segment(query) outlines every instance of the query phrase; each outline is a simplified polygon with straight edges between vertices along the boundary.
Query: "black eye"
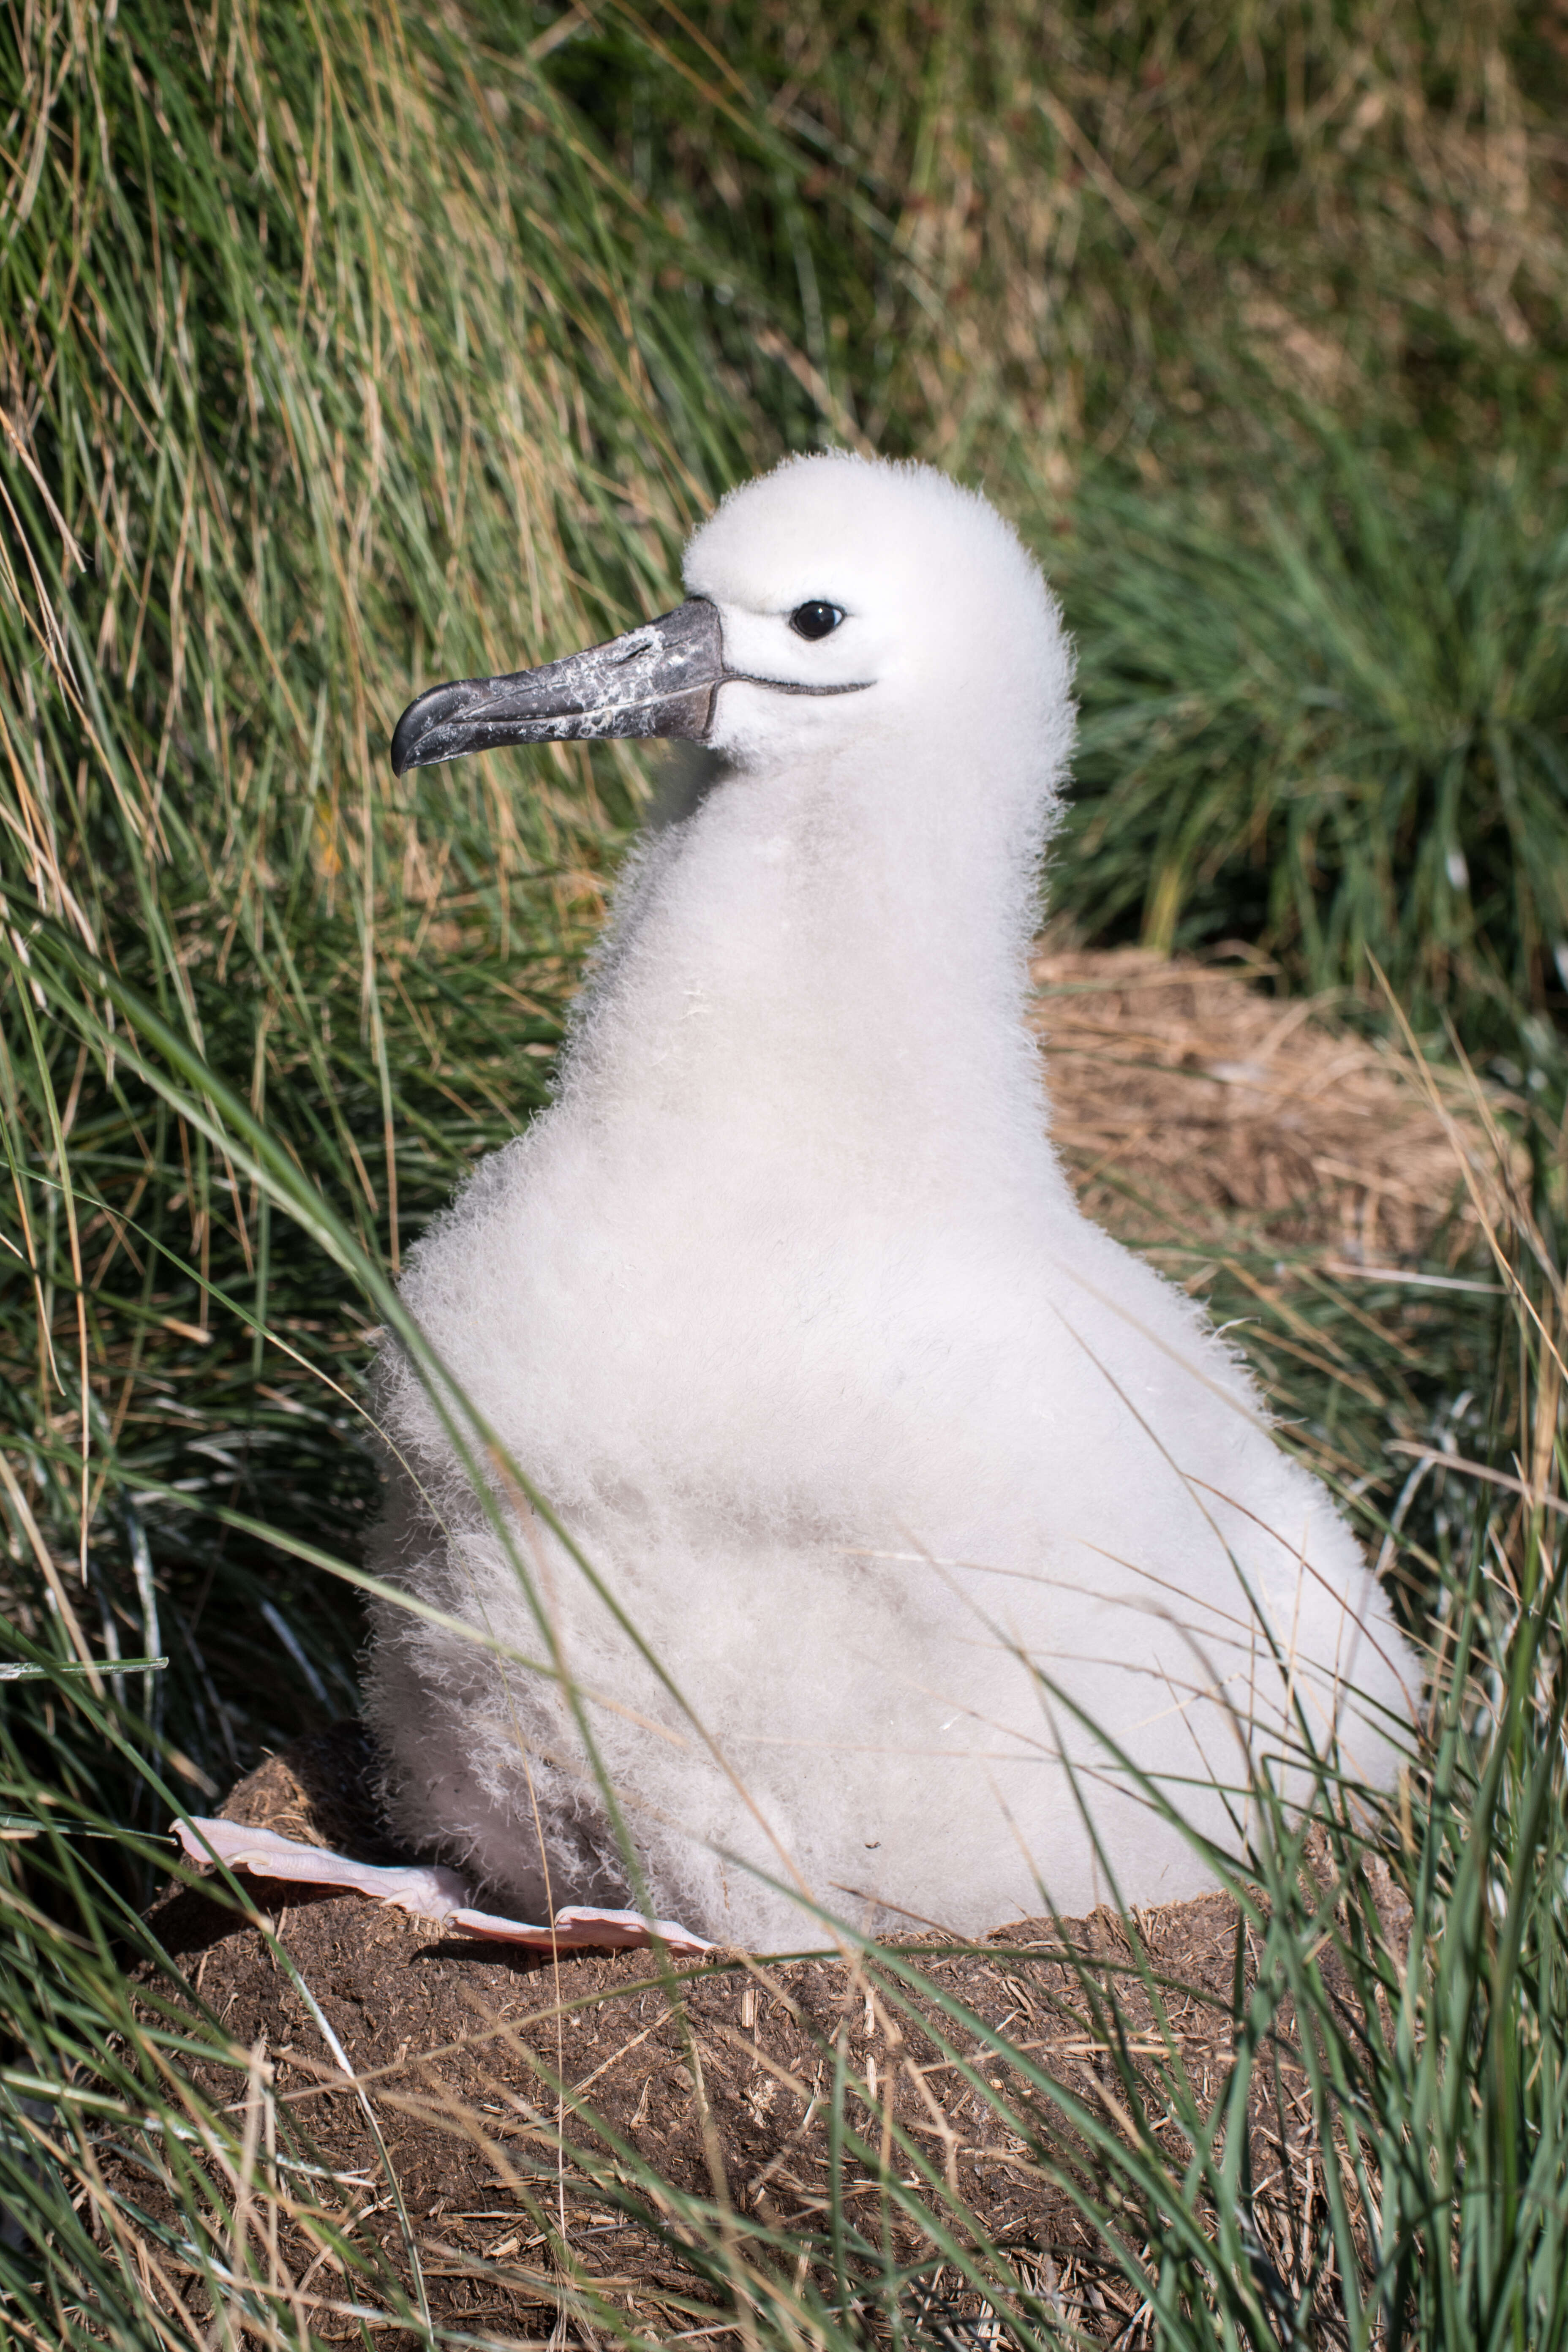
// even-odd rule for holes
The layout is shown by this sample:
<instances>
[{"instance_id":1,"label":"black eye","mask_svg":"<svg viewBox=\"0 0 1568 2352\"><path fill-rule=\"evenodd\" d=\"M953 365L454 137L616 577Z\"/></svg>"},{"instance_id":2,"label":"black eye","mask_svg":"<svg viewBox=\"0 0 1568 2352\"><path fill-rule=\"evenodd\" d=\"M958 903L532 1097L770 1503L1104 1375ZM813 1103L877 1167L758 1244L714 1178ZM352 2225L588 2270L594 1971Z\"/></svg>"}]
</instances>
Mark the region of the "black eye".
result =
<instances>
[{"instance_id":1,"label":"black eye","mask_svg":"<svg viewBox=\"0 0 1568 2352\"><path fill-rule=\"evenodd\" d=\"M824 638L834 631L846 616L843 610L826 601L814 599L800 605L789 615L789 625L794 631L804 638L814 641Z\"/></svg>"}]
</instances>

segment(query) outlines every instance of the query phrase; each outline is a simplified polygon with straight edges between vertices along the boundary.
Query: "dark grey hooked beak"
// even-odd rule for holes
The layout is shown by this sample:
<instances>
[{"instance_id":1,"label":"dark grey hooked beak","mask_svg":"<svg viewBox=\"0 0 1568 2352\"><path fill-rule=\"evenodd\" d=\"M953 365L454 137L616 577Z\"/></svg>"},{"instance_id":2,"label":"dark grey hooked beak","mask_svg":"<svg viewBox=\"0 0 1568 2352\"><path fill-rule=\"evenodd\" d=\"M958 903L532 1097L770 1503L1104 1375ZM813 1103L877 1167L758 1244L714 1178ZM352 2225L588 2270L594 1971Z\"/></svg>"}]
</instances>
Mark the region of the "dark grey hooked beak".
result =
<instances>
[{"instance_id":1,"label":"dark grey hooked beak","mask_svg":"<svg viewBox=\"0 0 1568 2352\"><path fill-rule=\"evenodd\" d=\"M753 684L787 696L831 697L864 691L872 680L823 683L759 677L726 666L720 613L710 601L699 597L616 639L533 669L501 677L458 681L431 688L407 708L396 726L390 751L395 773L483 751L551 740L661 737L707 740L719 686L727 681Z\"/></svg>"},{"instance_id":2,"label":"dark grey hooked beak","mask_svg":"<svg viewBox=\"0 0 1568 2352\"><path fill-rule=\"evenodd\" d=\"M605 644L510 676L458 681L430 688L405 709L392 739L392 760L395 773L490 749L552 740L649 737L704 739L710 726L715 693L725 674L720 613L710 601L694 597L671 612Z\"/></svg>"}]
</instances>

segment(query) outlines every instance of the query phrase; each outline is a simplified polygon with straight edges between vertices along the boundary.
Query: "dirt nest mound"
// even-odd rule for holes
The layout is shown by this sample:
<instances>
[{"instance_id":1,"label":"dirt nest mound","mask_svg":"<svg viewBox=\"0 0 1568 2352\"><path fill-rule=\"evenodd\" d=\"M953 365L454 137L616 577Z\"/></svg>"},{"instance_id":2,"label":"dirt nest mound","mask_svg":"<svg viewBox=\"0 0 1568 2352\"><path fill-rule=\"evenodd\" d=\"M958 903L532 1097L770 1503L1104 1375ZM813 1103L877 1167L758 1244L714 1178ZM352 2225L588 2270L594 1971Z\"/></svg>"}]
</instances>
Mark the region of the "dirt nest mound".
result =
<instances>
[{"instance_id":1,"label":"dirt nest mound","mask_svg":"<svg viewBox=\"0 0 1568 2352\"><path fill-rule=\"evenodd\" d=\"M364 2292L328 2249L334 2226L365 2247L383 2279L386 2308L415 2289L410 2238L435 2325L499 2340L540 2339L563 2310L592 2330L595 2313L662 2337L722 2329L727 2267L793 2269L768 2232L804 2232L817 2292L835 2299L835 2236L849 2283L919 2268L905 2309L937 2329L981 2311L941 2257L945 2234L985 2232L1025 2293L1097 2336L1125 2331L1137 2308L1048 2166L985 2097L979 2077L1002 2086L1015 2115L1089 2178L1094 2156L1070 2125L941 2005L949 1999L997 2029L1098 2118L1117 2117L1126 2095L1095 2002L1114 1984L1133 2053L1165 2051L1123 1927L1109 1910L1059 1930L1045 1920L1012 1927L985 1955L900 1938L884 1957L917 1962L938 1992L897 1993L879 1969L846 1958L765 1961L731 1951L664 1973L647 1952L547 1957L470 1943L364 1899L253 1879L253 1917L198 1889L168 1889L150 1916L163 1948L233 2045L232 2065L190 2064L199 2092L231 2109L268 2085L278 2142L315 2171L321 2199L275 2221L268 2258L323 2336L356 2337ZM1146 1958L1165 1985L1180 2061L1203 2095L1218 2096L1228 2066L1237 1913L1218 1895L1137 1915ZM268 1760L222 1808L228 1817L383 1860L387 1851L366 1797L368 1752L359 1726L342 1723ZM167 2248L177 2217L140 2168L125 2178ZM192 2320L208 2312L195 2267L164 2252ZM889 2151L919 2212L891 2209L876 2174ZM1300 2171L1304 2149L1280 2145L1274 2168ZM144 1976L149 2015L163 2003Z\"/></svg>"},{"instance_id":2,"label":"dirt nest mound","mask_svg":"<svg viewBox=\"0 0 1568 2352\"><path fill-rule=\"evenodd\" d=\"M1507 1098L1446 1066L1424 1071L1384 1043L1366 1040L1334 1018L1332 999L1275 999L1258 986L1256 965L1123 950L1042 952L1031 967L1037 992L1032 1019L1046 1048L1054 1134L1086 1212L1124 1238L1140 1241L1225 1239L1243 1226L1255 1243L1318 1253L1333 1269L1352 1273L1440 1255L1455 1265L1475 1249L1482 1227L1465 1167L1489 1219L1500 1216L1505 1183L1526 1179L1522 1160L1490 1122Z\"/></svg>"}]
</instances>

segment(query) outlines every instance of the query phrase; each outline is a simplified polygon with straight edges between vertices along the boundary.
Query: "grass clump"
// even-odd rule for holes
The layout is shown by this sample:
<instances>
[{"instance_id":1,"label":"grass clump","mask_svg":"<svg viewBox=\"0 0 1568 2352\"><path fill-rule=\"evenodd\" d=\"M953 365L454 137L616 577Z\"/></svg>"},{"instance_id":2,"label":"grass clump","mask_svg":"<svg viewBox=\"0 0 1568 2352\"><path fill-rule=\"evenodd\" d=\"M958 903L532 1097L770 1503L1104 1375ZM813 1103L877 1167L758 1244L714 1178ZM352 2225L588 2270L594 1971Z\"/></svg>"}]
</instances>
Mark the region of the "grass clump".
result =
<instances>
[{"instance_id":1,"label":"grass clump","mask_svg":"<svg viewBox=\"0 0 1568 2352\"><path fill-rule=\"evenodd\" d=\"M931 457L1011 490L1038 468L1060 488L1088 454L1136 453L1173 477L1268 439L1272 410L1289 395L1450 453L1489 442L1531 411L1549 437L1563 415L1563 302L1568 258L1556 174L1568 54L1555 11L1506 1L1437 16L1411 0L1172 10L1156 5L982 7L955 0L847 14L815 0L708 0L656 13L616 0L554 48L545 70L699 249L724 254L730 295L762 294L842 412L838 425L900 453ZM1233 367L1248 352L1261 378L1238 403Z\"/></svg>"},{"instance_id":2,"label":"grass clump","mask_svg":"<svg viewBox=\"0 0 1568 2352\"><path fill-rule=\"evenodd\" d=\"M1285 445L1246 497L1246 528L1211 492L1137 489L1105 479L1083 485L1070 535L1055 542L1057 576L1081 641L1082 740L1059 888L1079 921L1099 935L1137 926L1145 943L1163 950L1237 937L1269 945L1300 985L1372 989L1372 957L1421 1023L1447 1010L1473 1045L1520 1052L1521 1023L1568 1003L1568 481L1559 465L1517 452L1453 470L1403 468L1321 425L1309 425L1310 464ZM1526 1027L1524 1060L1551 1065L1547 1036Z\"/></svg>"}]
</instances>

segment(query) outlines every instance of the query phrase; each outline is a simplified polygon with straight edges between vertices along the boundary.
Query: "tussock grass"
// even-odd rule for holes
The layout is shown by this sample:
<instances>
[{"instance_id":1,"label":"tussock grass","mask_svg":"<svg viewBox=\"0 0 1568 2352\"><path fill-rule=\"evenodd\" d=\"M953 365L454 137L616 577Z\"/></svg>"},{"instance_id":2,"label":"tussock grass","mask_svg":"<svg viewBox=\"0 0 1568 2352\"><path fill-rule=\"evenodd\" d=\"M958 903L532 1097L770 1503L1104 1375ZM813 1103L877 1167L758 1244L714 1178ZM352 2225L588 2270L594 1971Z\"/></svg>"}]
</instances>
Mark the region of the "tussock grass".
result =
<instances>
[{"instance_id":1,"label":"tussock grass","mask_svg":"<svg viewBox=\"0 0 1568 2352\"><path fill-rule=\"evenodd\" d=\"M1447 1011L1468 1039L1551 1067L1549 1034L1529 1017L1568 1003L1568 482L1561 462L1520 452L1447 469L1398 466L1319 421L1305 421L1310 463L1284 439L1237 507L1206 490L1157 491L1106 479L1083 488L1072 536L1056 541L1056 575L1082 644L1083 729L1070 834L1060 856L1062 893L1086 928L1100 933L1136 923L1146 944L1164 950L1237 936L1268 943L1310 987L1358 986L1375 1003L1372 957L1421 1024Z\"/></svg>"},{"instance_id":2,"label":"tussock grass","mask_svg":"<svg viewBox=\"0 0 1568 2352\"><path fill-rule=\"evenodd\" d=\"M1561 479L1531 457L1434 476L1459 444L1557 411L1563 236L1548 194L1561 58L1546 16L1415 11L881 12L875 26L806 7L566 18L223 0L214 7L16 8L0 26L0 772L5 1220L0 1339L7 1680L0 1691L1 2325L26 2343L187 2344L186 2266L213 2284L232 2333L299 2345L329 2324L430 2338L393 2179L389 2252L219 2021L168 1970L157 2022L132 2011L126 1964L160 1965L140 1906L170 1860L163 1825L275 1741L353 1703L354 1538L374 1495L356 1386L401 1249L468 1162L542 1100L566 996L644 782L629 754L559 752L391 780L385 734L418 685L583 643L665 604L686 523L726 481L790 441L869 438L974 469L1050 541L1085 647L1089 787L1063 881L1083 919L1184 940L1262 925L1307 974L1362 977L1361 949L1558 1086L1549 1030L1561 913ZM1499 1233L1500 1298L1412 1331L1406 1306L1249 1263L1235 1301L1280 1400L1444 1629L1445 1678L1423 1770L1394 1813L1357 1809L1326 1769L1309 1874L1300 1830L1262 1810L1246 1885L1257 1972L1237 2000L1237 2070L1215 2108L1170 2063L1160 2080L1189 2155L1120 2140L1031 2078L1027 2146L1095 2213L1143 2329L1184 2343L1561 2341L1561 1298L1555 1232ZM932 2321L844 2214L787 2245L700 2203L679 2216L694 2290L755 2342L929 2336ZM1309 2066L1319 2201L1263 2215L1239 2121L1289 2006ZM1024 2343L1077 2326L922 2185L952 2273ZM159 2178L183 2220L163 2238L104 2185L110 2137ZM324 2260L309 2290L277 2269L269 2216L303 2213ZM1407 1962L1366 1905L1369 1857L1414 1906ZM1452 1466L1389 1458L1367 1382ZM1305 386L1361 436L1328 438L1279 388ZM563 2320L625 2336L625 2315L563 2290ZM1269 496L1237 483L1236 447L1270 453ZM910 1997L906 1964L864 1955L892 2006ZM230 2098L193 2088L196 2054L227 2069ZM852 2074L839 2074L835 2129L854 2133Z\"/></svg>"},{"instance_id":3,"label":"tussock grass","mask_svg":"<svg viewBox=\"0 0 1568 2352\"><path fill-rule=\"evenodd\" d=\"M1173 10L1159 5L1002 6L905 1L857 15L812 0L707 0L658 12L616 0L554 50L546 69L686 230L688 253L723 253L730 291L762 290L840 410L837 428L981 474L1015 497L1020 467L1068 484L1086 455L1121 452L1174 475L1267 445L1282 396L1317 400L1345 419L1458 449L1491 442L1531 410L1560 438L1562 320L1568 257L1557 175L1568 60L1555 14L1500 0L1436 15L1405 0ZM1242 354L1258 376L1237 383Z\"/></svg>"}]
</instances>

